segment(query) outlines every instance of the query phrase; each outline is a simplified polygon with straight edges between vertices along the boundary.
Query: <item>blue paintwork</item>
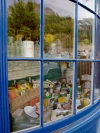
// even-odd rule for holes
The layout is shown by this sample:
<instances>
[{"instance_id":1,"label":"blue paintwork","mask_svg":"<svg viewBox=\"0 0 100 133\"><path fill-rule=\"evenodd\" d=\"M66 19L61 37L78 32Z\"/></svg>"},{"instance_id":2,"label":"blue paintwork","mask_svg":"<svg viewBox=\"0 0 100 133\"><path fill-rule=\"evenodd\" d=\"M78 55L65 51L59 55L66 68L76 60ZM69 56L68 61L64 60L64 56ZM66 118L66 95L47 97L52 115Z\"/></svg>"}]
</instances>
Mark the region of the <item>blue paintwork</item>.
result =
<instances>
[{"instance_id":1,"label":"blue paintwork","mask_svg":"<svg viewBox=\"0 0 100 133\"><path fill-rule=\"evenodd\" d=\"M75 38L75 42L74 46L75 44L74 49L75 49L74 52L74 59L75 57L74 66L74 78L73 76L74 80L74 86L73 90L74 88L73 93L73 112L74 116L76 113L76 104L77 90L77 69L78 71L77 64L77 57L78 43L78 2L76 2L75 5L75 25L74 34Z\"/></svg>"},{"instance_id":2,"label":"blue paintwork","mask_svg":"<svg viewBox=\"0 0 100 133\"><path fill-rule=\"evenodd\" d=\"M73 125L71 129L70 127L67 131L66 129L66 133L76 133L76 132L79 133L85 133L81 131L85 131L92 127L96 121L97 120L100 118L100 100L98 100L98 102L93 105L92 105L89 107L81 111L75 115L74 115L64 118L63 119L56 122L52 122L51 124L47 124L43 127L45 128L40 128L34 129L34 132L33 129L27 130L22 132L21 130L21 133L25 133L23 132L28 133L48 133L53 132L53 131L58 129L61 128L65 127L65 126L70 124L82 118L83 118L83 116L87 115L91 112L97 108L97 109L92 117L91 115L89 119L88 116L84 121L80 121L77 125L76 124L74 128ZM95 132L90 132L93 133L97 133ZM75 131L75 132L71 132L71 131Z\"/></svg>"},{"instance_id":3,"label":"blue paintwork","mask_svg":"<svg viewBox=\"0 0 100 133\"><path fill-rule=\"evenodd\" d=\"M75 53L74 51L75 58L73 59L47 59L43 58L44 40L43 41L44 31L44 2L45 1L41 0L41 6L40 10L41 14L40 15L41 19L40 24L40 35L41 57L39 58L8 58L7 55L7 22L6 17L7 19L6 8L6 0L0 0L0 133L10 133L10 129L9 112L8 93L8 66L7 64L8 60L11 61L16 60L14 61L23 60L33 60L42 62L40 63L41 69L40 68L41 77L40 75L41 85L40 92L41 96L40 97L41 107L40 126L40 127L32 129L28 129L25 131L21 131L21 133L24 132L28 132L33 133L31 132L38 133L48 133L51 131L53 131L63 127L72 123L82 118L90 113L97 108L98 108L98 110L94 112L94 115L88 118L88 117L85 119L89 121L82 121L77 125L74 126L74 127L67 130L66 133L72 133L70 132L77 133L96 133L96 129L97 121L100 117L100 100L99 98L95 104L93 100L92 103L94 105L91 105L81 111L77 113L76 112L76 98L77 78L77 63L80 62L86 61L86 62L90 61L94 62L94 66L95 64L95 62L100 62L100 60L96 60L95 55L94 58L95 59L85 59L87 60L81 59L77 59L77 55L78 37L78 5L80 5L82 7L95 15L95 21L94 40L94 46L96 46L96 15L100 20L100 16L96 14L96 9L95 7L95 11L93 11L76 0L69 0L73 2L76 4L75 10ZM44 125L43 122L43 78L43 62L46 61L70 61L74 62L75 69L74 70L74 96L73 115L69 116L55 122L53 122L49 124ZM94 89L92 95L93 98L91 99L94 99ZM94 53L96 53L96 51L94 48Z\"/></svg>"},{"instance_id":4,"label":"blue paintwork","mask_svg":"<svg viewBox=\"0 0 100 133\"><path fill-rule=\"evenodd\" d=\"M1 1L1 12L0 16L1 24L0 31L1 31L0 35L1 39L0 45L1 43L1 48L2 48L0 52L1 54L1 65L0 63L1 69L1 74L0 72L1 78L1 84L0 82L1 86L0 90L1 94L1 119L2 121L1 122L2 126L1 124L2 128L1 133L6 133L10 131L10 127L9 124L10 126L9 122L10 124L9 119L9 111L8 96L8 82L7 78L8 78L7 70L8 72L7 67L7 29L6 14L6 4L5 2L7 1Z\"/></svg>"},{"instance_id":5,"label":"blue paintwork","mask_svg":"<svg viewBox=\"0 0 100 133\"><path fill-rule=\"evenodd\" d=\"M0 52L0 101L2 101L1 96L1 84L2 86L1 82L2 78L1 74L1 70L2 58L2 53ZM1 122L2 120L2 116L1 118L2 114L2 109L1 111L2 107L1 109L2 105L0 103L0 120ZM1 27L0 30L0 43L2 41L1 36ZM2 125L0 121L0 123L0 133L2 129ZM1 13L1 0L0 1L0 15ZM0 16L0 28L1 26L1 14ZM2 46L0 46L0 51L3 51L2 50Z\"/></svg>"},{"instance_id":6,"label":"blue paintwork","mask_svg":"<svg viewBox=\"0 0 100 133\"><path fill-rule=\"evenodd\" d=\"M40 67L41 65L40 71L41 69L40 78L41 81L40 86L41 86L40 89L40 95L41 93L40 98L41 99L40 102L41 103L40 106L41 109L40 114L40 126L43 127L43 96L44 92L43 87L44 76L43 71L44 71L43 62L43 58L44 44L44 38L43 40L44 36L44 24L43 26L44 22L44 5L43 0L41 0L40 16L41 17L40 22L40 47L41 53L40 51L41 55L41 62Z\"/></svg>"}]
</instances>

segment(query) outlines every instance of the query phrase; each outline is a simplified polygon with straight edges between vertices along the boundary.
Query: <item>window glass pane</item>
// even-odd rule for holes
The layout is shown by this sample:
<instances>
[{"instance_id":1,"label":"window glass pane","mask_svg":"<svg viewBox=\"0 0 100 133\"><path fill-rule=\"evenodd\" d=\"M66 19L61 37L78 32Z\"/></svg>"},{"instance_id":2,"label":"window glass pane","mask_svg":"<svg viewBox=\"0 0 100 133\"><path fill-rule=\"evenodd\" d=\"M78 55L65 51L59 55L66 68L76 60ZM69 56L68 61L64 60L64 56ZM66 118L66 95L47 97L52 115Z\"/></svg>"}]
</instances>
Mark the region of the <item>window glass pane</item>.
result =
<instances>
[{"instance_id":1,"label":"window glass pane","mask_svg":"<svg viewBox=\"0 0 100 133\"><path fill-rule=\"evenodd\" d=\"M90 102L91 96L91 88L92 74L92 63L90 62L79 62L78 65L78 78L77 93L77 100L76 101L77 111L85 107L90 104L91 100Z\"/></svg>"},{"instance_id":2,"label":"window glass pane","mask_svg":"<svg viewBox=\"0 0 100 133\"><path fill-rule=\"evenodd\" d=\"M78 0L79 2L91 9L94 10L95 2L94 0Z\"/></svg>"},{"instance_id":3,"label":"window glass pane","mask_svg":"<svg viewBox=\"0 0 100 133\"><path fill-rule=\"evenodd\" d=\"M97 7L96 11L99 16L100 16L100 0L97 0L96 3L96 9Z\"/></svg>"},{"instance_id":4,"label":"window glass pane","mask_svg":"<svg viewBox=\"0 0 100 133\"><path fill-rule=\"evenodd\" d=\"M40 56L40 4L39 0L38 1L38 3L36 0L32 1L28 0L25 1L21 0L7 0L8 20L8 56L11 57L36 57L36 58Z\"/></svg>"},{"instance_id":5,"label":"window glass pane","mask_svg":"<svg viewBox=\"0 0 100 133\"><path fill-rule=\"evenodd\" d=\"M44 122L48 122L57 120L63 118L67 115L72 114L72 103L73 85L73 62L45 62L44 65Z\"/></svg>"},{"instance_id":6,"label":"window glass pane","mask_svg":"<svg viewBox=\"0 0 100 133\"><path fill-rule=\"evenodd\" d=\"M40 63L37 61L9 61L8 64L8 86L9 98L10 114L10 118L11 132L20 130L32 127L37 126L40 124Z\"/></svg>"},{"instance_id":7,"label":"window glass pane","mask_svg":"<svg viewBox=\"0 0 100 133\"><path fill-rule=\"evenodd\" d=\"M94 15L83 8L79 6L78 11L79 9L78 14L78 58L86 58L90 59L88 58L93 58L93 23Z\"/></svg>"},{"instance_id":8,"label":"window glass pane","mask_svg":"<svg viewBox=\"0 0 100 133\"><path fill-rule=\"evenodd\" d=\"M100 59L100 19L98 17L97 19L96 32L96 58L99 59Z\"/></svg>"},{"instance_id":9,"label":"window glass pane","mask_svg":"<svg viewBox=\"0 0 100 133\"><path fill-rule=\"evenodd\" d=\"M96 101L99 97L100 99L100 62L96 62L96 65L95 70L96 70L95 75L95 87L94 91L95 95L94 93L94 98Z\"/></svg>"},{"instance_id":10,"label":"window glass pane","mask_svg":"<svg viewBox=\"0 0 100 133\"><path fill-rule=\"evenodd\" d=\"M44 57L47 58L73 58L73 52L74 32L74 14L75 10L74 6L75 4L67 0L48 0L44 0L45 19L44 32Z\"/></svg>"}]
</instances>

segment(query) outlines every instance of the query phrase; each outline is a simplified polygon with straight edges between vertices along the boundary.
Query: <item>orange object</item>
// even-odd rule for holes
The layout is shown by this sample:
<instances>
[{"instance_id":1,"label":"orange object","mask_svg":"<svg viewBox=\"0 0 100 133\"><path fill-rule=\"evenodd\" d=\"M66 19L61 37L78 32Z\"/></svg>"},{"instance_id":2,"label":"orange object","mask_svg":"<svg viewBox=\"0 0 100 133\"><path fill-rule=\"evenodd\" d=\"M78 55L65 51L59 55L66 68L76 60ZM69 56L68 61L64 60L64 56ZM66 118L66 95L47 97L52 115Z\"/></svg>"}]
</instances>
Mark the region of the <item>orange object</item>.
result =
<instances>
[{"instance_id":1,"label":"orange object","mask_svg":"<svg viewBox=\"0 0 100 133\"><path fill-rule=\"evenodd\" d=\"M29 102L30 107L31 106L33 106L37 103L41 101L40 100L39 98L35 98Z\"/></svg>"},{"instance_id":2,"label":"orange object","mask_svg":"<svg viewBox=\"0 0 100 133\"><path fill-rule=\"evenodd\" d=\"M61 67L64 66L62 67L67 67L67 63L66 62L62 62L60 63Z\"/></svg>"},{"instance_id":3,"label":"orange object","mask_svg":"<svg viewBox=\"0 0 100 133\"><path fill-rule=\"evenodd\" d=\"M15 92L13 91L9 91L9 98L12 100L16 98L17 96Z\"/></svg>"}]
</instances>

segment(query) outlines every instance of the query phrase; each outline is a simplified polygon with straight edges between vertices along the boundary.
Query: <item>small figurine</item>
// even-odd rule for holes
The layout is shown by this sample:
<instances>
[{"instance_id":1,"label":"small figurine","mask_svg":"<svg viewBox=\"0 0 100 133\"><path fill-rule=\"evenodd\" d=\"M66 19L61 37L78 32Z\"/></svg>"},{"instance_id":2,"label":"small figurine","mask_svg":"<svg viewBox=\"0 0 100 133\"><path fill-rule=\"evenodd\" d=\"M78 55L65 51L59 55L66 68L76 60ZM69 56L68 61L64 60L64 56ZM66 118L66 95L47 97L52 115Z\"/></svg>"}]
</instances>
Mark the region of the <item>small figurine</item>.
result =
<instances>
[{"instance_id":1,"label":"small figurine","mask_svg":"<svg viewBox=\"0 0 100 133\"><path fill-rule=\"evenodd\" d=\"M69 92L72 96L72 87L68 85L66 86L67 90L67 94L69 94Z\"/></svg>"},{"instance_id":2,"label":"small figurine","mask_svg":"<svg viewBox=\"0 0 100 133\"><path fill-rule=\"evenodd\" d=\"M61 88L61 84L62 83L58 82L54 85L56 85L56 90L60 90Z\"/></svg>"}]
</instances>

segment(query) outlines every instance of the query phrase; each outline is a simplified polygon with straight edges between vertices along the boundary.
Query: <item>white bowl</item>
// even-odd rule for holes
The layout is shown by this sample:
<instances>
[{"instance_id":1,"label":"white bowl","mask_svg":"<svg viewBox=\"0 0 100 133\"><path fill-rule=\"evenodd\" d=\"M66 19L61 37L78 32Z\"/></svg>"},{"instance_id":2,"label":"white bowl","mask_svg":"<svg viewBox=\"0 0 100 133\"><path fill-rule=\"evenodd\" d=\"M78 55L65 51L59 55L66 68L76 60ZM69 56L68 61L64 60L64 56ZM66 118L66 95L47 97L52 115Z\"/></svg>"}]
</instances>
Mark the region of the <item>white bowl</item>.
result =
<instances>
[{"instance_id":1,"label":"white bowl","mask_svg":"<svg viewBox=\"0 0 100 133\"><path fill-rule=\"evenodd\" d=\"M38 118L38 116L35 112L36 108L36 106L31 107L33 106L27 106L23 108L25 109L24 110L25 114L26 114L31 117L34 118Z\"/></svg>"}]
</instances>

